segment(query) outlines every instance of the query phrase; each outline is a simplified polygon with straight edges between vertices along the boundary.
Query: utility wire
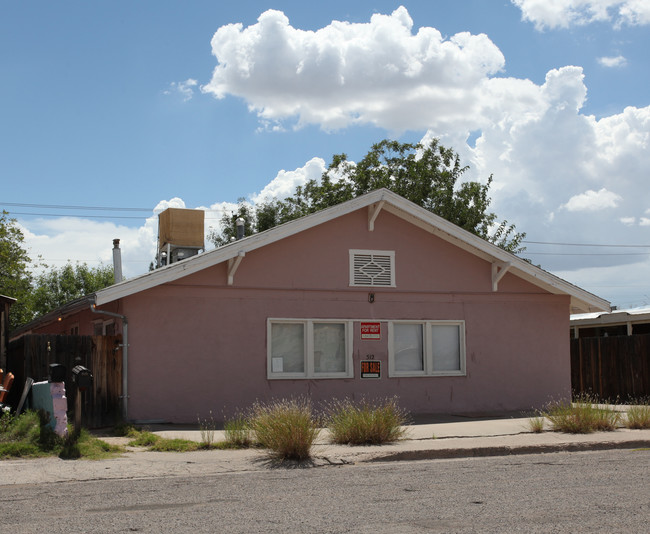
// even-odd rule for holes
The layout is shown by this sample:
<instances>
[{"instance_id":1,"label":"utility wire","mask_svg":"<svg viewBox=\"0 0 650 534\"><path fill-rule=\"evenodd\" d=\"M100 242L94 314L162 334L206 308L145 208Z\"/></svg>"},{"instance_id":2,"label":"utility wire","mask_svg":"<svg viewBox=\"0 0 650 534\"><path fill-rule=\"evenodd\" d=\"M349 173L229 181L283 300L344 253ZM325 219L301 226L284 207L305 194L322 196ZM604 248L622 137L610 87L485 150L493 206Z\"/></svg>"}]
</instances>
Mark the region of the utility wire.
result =
<instances>
[{"instance_id":1,"label":"utility wire","mask_svg":"<svg viewBox=\"0 0 650 534\"><path fill-rule=\"evenodd\" d=\"M28 208L38 208L59 209L76 210L92 210L115 211L152 211L151 208L120 207L106 207L90 206L68 205L44 204L13 203L11 202L0 202L0 205L12 206Z\"/></svg>"},{"instance_id":2,"label":"utility wire","mask_svg":"<svg viewBox=\"0 0 650 534\"><path fill-rule=\"evenodd\" d=\"M641 245L633 244L629 245L619 244L597 244L575 243L550 242L534 241L522 241L522 243L529 244L552 245L566 246L589 247L609 247L632 248L650 248L650 245Z\"/></svg>"},{"instance_id":3,"label":"utility wire","mask_svg":"<svg viewBox=\"0 0 650 534\"><path fill-rule=\"evenodd\" d=\"M12 206L24 208L41 208L50 209L73 210L96 211L115 211L138 212L153 212L153 208L121 207L87 206L81 205L70 205L48 204L38 204L22 203L4 202L0 201L0 205L5 206ZM226 211L233 211L222 208L213 209L209 208L205 208L204 211L217 211L221 212ZM43 214L34 214L38 216Z\"/></svg>"},{"instance_id":4,"label":"utility wire","mask_svg":"<svg viewBox=\"0 0 650 534\"><path fill-rule=\"evenodd\" d=\"M646 256L650 255L650 252L644 253L633 253L635 252L627 253L567 253L540 252L532 252L526 251L521 254L524 255L538 255L561 256Z\"/></svg>"},{"instance_id":5,"label":"utility wire","mask_svg":"<svg viewBox=\"0 0 650 534\"><path fill-rule=\"evenodd\" d=\"M136 219L141 220L147 218L151 216L122 216L100 215L93 215L61 214L33 213L17 212L9 212L10 215L42 216L51 217L55 217L90 218L113 219ZM220 219L212 217L205 217L205 220L220 220ZM222 210L212 210L215 211L224 211Z\"/></svg>"}]
</instances>

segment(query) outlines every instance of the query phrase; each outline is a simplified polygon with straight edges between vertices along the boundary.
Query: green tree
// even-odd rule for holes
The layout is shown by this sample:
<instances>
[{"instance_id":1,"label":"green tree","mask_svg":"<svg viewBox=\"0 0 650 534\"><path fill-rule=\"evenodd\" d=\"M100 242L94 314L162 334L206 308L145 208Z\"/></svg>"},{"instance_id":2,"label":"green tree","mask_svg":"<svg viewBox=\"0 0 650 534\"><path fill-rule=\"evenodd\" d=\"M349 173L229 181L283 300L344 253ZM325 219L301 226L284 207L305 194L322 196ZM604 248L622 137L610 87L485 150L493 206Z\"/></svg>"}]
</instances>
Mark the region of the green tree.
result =
<instances>
[{"instance_id":1,"label":"green tree","mask_svg":"<svg viewBox=\"0 0 650 534\"><path fill-rule=\"evenodd\" d=\"M31 260L24 246L24 236L15 219L11 219L8 212L3 211L0 220L0 293L18 300L10 308L9 319L9 327L12 329L31 320L33 316L31 309L31 289L32 277L30 269Z\"/></svg>"},{"instance_id":2,"label":"green tree","mask_svg":"<svg viewBox=\"0 0 650 534\"><path fill-rule=\"evenodd\" d=\"M413 144L384 140L372 146L371 150L356 164L349 162L345 154L334 155L332 161L319 180L311 180L296 189L293 195L283 200L270 199L258 204L254 210L241 198L237 212L221 217L222 232L212 231L208 239L217 246L227 244L236 233L235 221L240 216L246 221L245 235L264 230L335 205L380 188L386 188L488 241L512 253L520 253L526 249L520 245L526 234L516 232L516 227L505 220L497 224L497 215L489 211L490 202L489 191L492 181L491 175L485 184L476 181L462 182L462 177L469 167L461 165L459 155L452 150L441 145L436 138L427 144Z\"/></svg>"},{"instance_id":3,"label":"green tree","mask_svg":"<svg viewBox=\"0 0 650 534\"><path fill-rule=\"evenodd\" d=\"M233 212L223 214L220 221L221 231L211 228L208 234L208 240L216 246L221 246L227 244L236 238L237 234L237 227L236 222L238 218L244 219L244 236L251 236L256 230L256 214L254 208L243 198L239 198L237 210Z\"/></svg>"},{"instance_id":4,"label":"green tree","mask_svg":"<svg viewBox=\"0 0 650 534\"><path fill-rule=\"evenodd\" d=\"M497 215L488 211L491 200L488 195L493 176L489 176L486 185L473 181L459 183L468 166L461 166L459 155L452 150L441 145L435 138L428 145L403 143L387 140L375 144L364 158L355 165L348 161L345 154L335 155L320 181L310 180L303 187L298 187L293 195L284 200L272 199L257 206L256 213L257 230L262 231L277 225L337 204L379 188L386 188L463 228L510 252L517 253L525 249L520 245L526 234L516 232L516 228L505 220L497 225Z\"/></svg>"},{"instance_id":5,"label":"green tree","mask_svg":"<svg viewBox=\"0 0 650 534\"><path fill-rule=\"evenodd\" d=\"M32 300L32 308L35 316L40 316L69 302L104 288L114 283L113 267L102 265L92 268L85 263L78 263L74 265L70 262L59 268L54 267L36 277L34 284Z\"/></svg>"}]
</instances>

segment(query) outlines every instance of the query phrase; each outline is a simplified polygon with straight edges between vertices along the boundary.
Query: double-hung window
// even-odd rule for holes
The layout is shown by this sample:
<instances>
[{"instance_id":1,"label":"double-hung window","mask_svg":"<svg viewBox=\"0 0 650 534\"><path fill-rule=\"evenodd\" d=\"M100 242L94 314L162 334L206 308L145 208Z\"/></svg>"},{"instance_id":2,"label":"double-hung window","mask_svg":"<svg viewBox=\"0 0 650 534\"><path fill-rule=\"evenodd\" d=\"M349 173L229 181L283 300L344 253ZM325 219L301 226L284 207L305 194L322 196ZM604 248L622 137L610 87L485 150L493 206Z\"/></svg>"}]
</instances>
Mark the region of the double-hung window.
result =
<instances>
[{"instance_id":1,"label":"double-hung window","mask_svg":"<svg viewBox=\"0 0 650 534\"><path fill-rule=\"evenodd\" d=\"M348 378L353 376L352 359L352 326L350 321L314 319L269 319L267 327L267 376L274 379L291 378Z\"/></svg>"},{"instance_id":2,"label":"double-hung window","mask_svg":"<svg viewBox=\"0 0 650 534\"><path fill-rule=\"evenodd\" d=\"M463 321L394 321L389 323L389 376L393 377L422 376L442 376L465 375L465 329Z\"/></svg>"}]
</instances>

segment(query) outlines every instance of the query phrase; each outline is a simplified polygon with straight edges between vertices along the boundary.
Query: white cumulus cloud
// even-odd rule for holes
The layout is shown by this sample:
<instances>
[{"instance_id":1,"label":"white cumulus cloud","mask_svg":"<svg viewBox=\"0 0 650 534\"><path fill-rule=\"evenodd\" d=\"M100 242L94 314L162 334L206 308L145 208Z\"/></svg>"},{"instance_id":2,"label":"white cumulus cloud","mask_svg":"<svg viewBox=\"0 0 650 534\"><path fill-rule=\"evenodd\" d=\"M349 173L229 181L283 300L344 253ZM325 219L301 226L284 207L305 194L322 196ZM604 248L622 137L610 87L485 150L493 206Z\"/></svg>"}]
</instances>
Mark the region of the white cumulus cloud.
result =
<instances>
[{"instance_id":1,"label":"white cumulus cloud","mask_svg":"<svg viewBox=\"0 0 650 534\"><path fill-rule=\"evenodd\" d=\"M268 199L276 198L279 199L284 199L292 195L298 186L302 186L310 180L319 180L323 173L327 168L325 161L322 158L314 157L302 167L291 171L280 170L274 179L268 184L258 193L251 195L251 199L253 203L263 202Z\"/></svg>"},{"instance_id":2,"label":"white cumulus cloud","mask_svg":"<svg viewBox=\"0 0 650 534\"><path fill-rule=\"evenodd\" d=\"M212 38L212 51L218 62L210 82L200 89L219 98L231 95L242 97L263 121L277 122L291 119L298 125L317 124L326 129L336 129L357 123L368 123L398 131L405 129L424 129L434 124L453 124L473 114L484 114L484 93L491 91L486 85L490 78L504 67L504 57L496 45L484 34L460 33L445 39L437 29L425 26L413 34L413 21L404 7L399 7L390 15L374 14L369 23L334 22L316 31L304 31L293 27L284 13L271 9L261 14L256 24L244 28L242 24L230 24L219 28Z\"/></svg>"},{"instance_id":3,"label":"white cumulus cloud","mask_svg":"<svg viewBox=\"0 0 650 534\"><path fill-rule=\"evenodd\" d=\"M627 63L626 58L620 55L613 57L604 57L598 58L599 64L605 67L609 68L624 67Z\"/></svg>"},{"instance_id":4,"label":"white cumulus cloud","mask_svg":"<svg viewBox=\"0 0 650 534\"><path fill-rule=\"evenodd\" d=\"M583 25L595 22L609 21L613 23L615 27L620 27L624 24L631 25L645 25L650 23L650 3L646 0L511 0L522 12L522 18L533 23L538 30L561 28L568 28L574 25Z\"/></svg>"},{"instance_id":5,"label":"white cumulus cloud","mask_svg":"<svg viewBox=\"0 0 650 534\"><path fill-rule=\"evenodd\" d=\"M569 211L595 211L608 208L616 208L622 199L620 196L604 188L597 191L589 190L581 194L571 197L567 203L561 207Z\"/></svg>"}]
</instances>

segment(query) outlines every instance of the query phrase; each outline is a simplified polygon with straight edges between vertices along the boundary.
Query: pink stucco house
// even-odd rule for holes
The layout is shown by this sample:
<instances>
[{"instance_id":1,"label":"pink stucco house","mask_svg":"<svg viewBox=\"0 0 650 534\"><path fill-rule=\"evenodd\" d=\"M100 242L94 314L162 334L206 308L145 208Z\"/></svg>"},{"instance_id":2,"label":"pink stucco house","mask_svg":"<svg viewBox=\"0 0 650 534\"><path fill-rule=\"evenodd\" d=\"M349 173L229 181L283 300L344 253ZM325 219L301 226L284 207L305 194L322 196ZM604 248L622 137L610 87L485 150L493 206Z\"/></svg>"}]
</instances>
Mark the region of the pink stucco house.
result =
<instances>
[{"instance_id":1,"label":"pink stucco house","mask_svg":"<svg viewBox=\"0 0 650 534\"><path fill-rule=\"evenodd\" d=\"M570 396L569 314L609 310L609 303L510 254L389 191L377 190L342 204L112 286L64 308L32 328L32 332L91 334L107 328L122 334L128 344L123 387L128 394L124 407L127 420L193 422L209 413L228 416L258 400L306 395L316 403L333 398L398 396L403 407L413 413L475 413L537 408L550 400Z\"/></svg>"}]
</instances>

